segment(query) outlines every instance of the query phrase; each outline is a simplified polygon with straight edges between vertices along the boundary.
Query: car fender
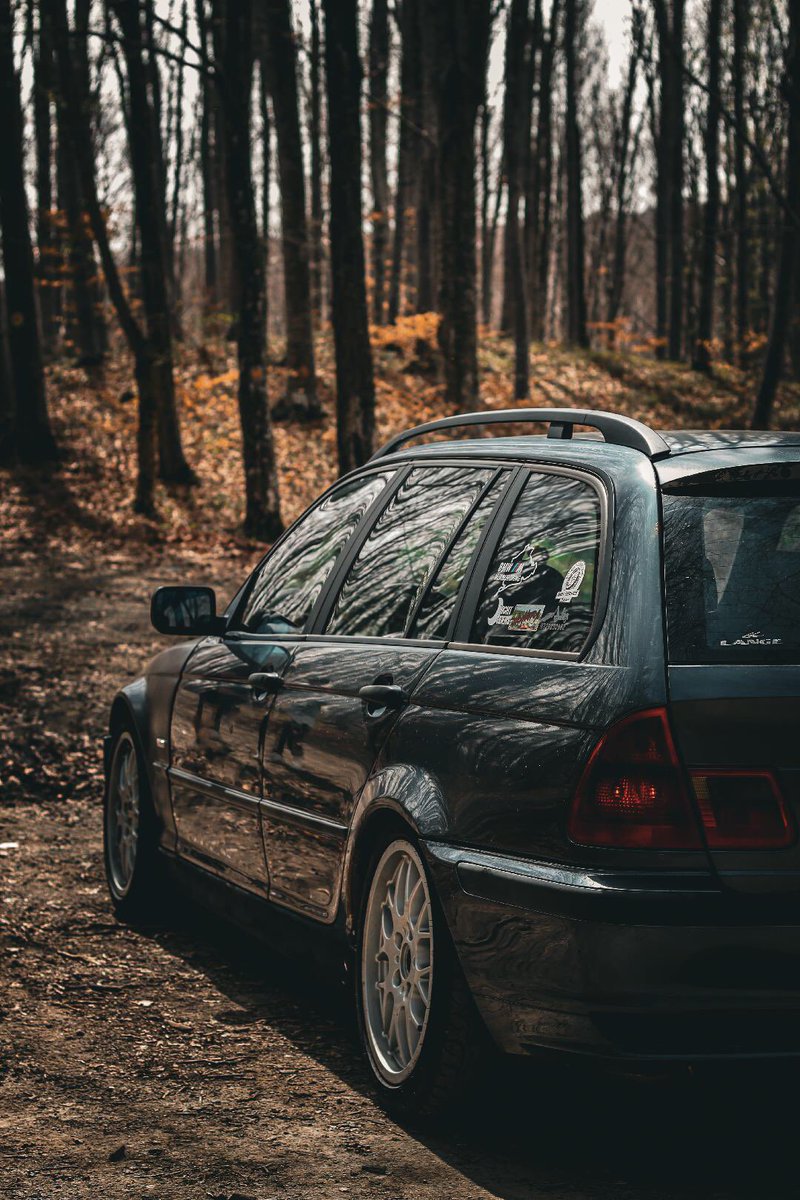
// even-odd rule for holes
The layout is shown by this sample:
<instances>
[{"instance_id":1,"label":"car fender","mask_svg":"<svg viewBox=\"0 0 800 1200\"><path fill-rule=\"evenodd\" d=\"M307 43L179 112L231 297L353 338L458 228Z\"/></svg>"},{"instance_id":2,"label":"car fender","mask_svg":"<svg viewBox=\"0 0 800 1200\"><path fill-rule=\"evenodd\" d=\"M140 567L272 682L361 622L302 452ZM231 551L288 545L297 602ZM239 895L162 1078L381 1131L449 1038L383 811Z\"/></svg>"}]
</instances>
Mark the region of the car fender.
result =
<instances>
[{"instance_id":1,"label":"car fender","mask_svg":"<svg viewBox=\"0 0 800 1200\"><path fill-rule=\"evenodd\" d=\"M194 640L169 647L155 656L143 675L130 682L117 693L111 707L109 721L109 736L105 739L104 758L107 778L113 741L122 724L129 724L136 740L145 768L156 815L162 828L162 844L169 849L174 849L176 837L167 771L170 763L170 726L173 700L184 668L198 642Z\"/></svg>"},{"instance_id":2,"label":"car fender","mask_svg":"<svg viewBox=\"0 0 800 1200\"><path fill-rule=\"evenodd\" d=\"M347 932L354 933L359 890L358 868L363 865L364 840L380 821L393 815L410 827L420 840L444 838L449 826L446 804L438 781L432 774L408 764L398 763L382 768L368 779L354 807L349 827L343 862L340 902Z\"/></svg>"}]
</instances>

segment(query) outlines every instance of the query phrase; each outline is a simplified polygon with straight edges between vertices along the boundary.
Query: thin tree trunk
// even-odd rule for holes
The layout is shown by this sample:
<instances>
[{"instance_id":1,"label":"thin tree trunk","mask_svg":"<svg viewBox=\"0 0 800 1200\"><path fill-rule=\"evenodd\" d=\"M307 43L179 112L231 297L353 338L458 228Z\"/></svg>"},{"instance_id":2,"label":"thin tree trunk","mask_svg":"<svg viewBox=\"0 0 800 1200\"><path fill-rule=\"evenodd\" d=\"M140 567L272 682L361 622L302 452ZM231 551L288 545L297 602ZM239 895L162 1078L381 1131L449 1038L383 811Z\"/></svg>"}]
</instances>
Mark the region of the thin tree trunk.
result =
<instances>
[{"instance_id":1,"label":"thin tree trunk","mask_svg":"<svg viewBox=\"0 0 800 1200\"><path fill-rule=\"evenodd\" d=\"M529 65L527 59L530 32L529 0L511 0L507 26L505 68L504 143L507 183L506 246L505 265L510 277L511 323L515 344L514 397L522 400L529 395L528 301L524 243L520 227L520 204L522 196L524 149L530 138L530 109L528 101Z\"/></svg>"},{"instance_id":2,"label":"thin tree trunk","mask_svg":"<svg viewBox=\"0 0 800 1200\"><path fill-rule=\"evenodd\" d=\"M309 81L310 94L309 105L310 185L311 216L310 223L310 262L313 313L321 323L324 308L323 267L323 215L322 184L323 168L322 135L321 45L319 0L309 0L309 13L311 27Z\"/></svg>"},{"instance_id":3,"label":"thin tree trunk","mask_svg":"<svg viewBox=\"0 0 800 1200\"><path fill-rule=\"evenodd\" d=\"M54 352L58 343L60 289L57 270L58 242L54 220L53 189L52 185L53 125L51 109L51 94L53 90L52 48L48 22L40 14L39 28L34 51L33 105L36 154L36 183L37 205L36 224L38 297L41 323L43 352L48 356Z\"/></svg>"},{"instance_id":4,"label":"thin tree trunk","mask_svg":"<svg viewBox=\"0 0 800 1200\"><path fill-rule=\"evenodd\" d=\"M579 34L577 18L577 0L566 0L565 21L566 98L567 241L567 342L580 347L588 347L584 270L584 234L582 188L582 159L581 136L578 120L577 46Z\"/></svg>"},{"instance_id":5,"label":"thin tree trunk","mask_svg":"<svg viewBox=\"0 0 800 1200\"><path fill-rule=\"evenodd\" d=\"M745 106L746 71L745 56L748 33L748 0L733 0L733 54L732 71L734 114L736 133L734 138L736 237L736 351L740 365L746 365L748 355L747 346L749 331L749 261L750 255L748 217L748 181L745 154L745 143L747 136L747 116Z\"/></svg>"},{"instance_id":6,"label":"thin tree trunk","mask_svg":"<svg viewBox=\"0 0 800 1200\"><path fill-rule=\"evenodd\" d=\"M706 188L701 255L700 295L697 328L692 365L696 371L707 372L711 370L711 343L713 338L716 277L716 264L720 198L719 169L720 73L720 44L722 0L710 0L707 27L708 95L706 125L704 133Z\"/></svg>"},{"instance_id":7,"label":"thin tree trunk","mask_svg":"<svg viewBox=\"0 0 800 1200\"><path fill-rule=\"evenodd\" d=\"M275 407L272 415L278 419L317 420L322 413L316 390L308 233L305 203L305 180L298 104L296 50L289 0L268 0L264 8L267 36L267 67L271 93L276 136L281 205L286 325L286 362L289 372L286 394Z\"/></svg>"},{"instance_id":8,"label":"thin tree trunk","mask_svg":"<svg viewBox=\"0 0 800 1200\"><path fill-rule=\"evenodd\" d=\"M419 125L418 105L420 56L419 35L419 0L399 0L401 37L400 98L397 177L394 210L394 232L388 302L388 323L394 324L400 312L403 280L407 251L407 215L412 196L413 160Z\"/></svg>"},{"instance_id":9,"label":"thin tree trunk","mask_svg":"<svg viewBox=\"0 0 800 1200\"><path fill-rule=\"evenodd\" d=\"M34 260L29 228L23 168L22 118L18 76L14 65L13 44L13 18L9 0L0 0L0 127L4 132L3 166L0 170L0 230L2 238L9 353L15 400L13 442L17 454L23 463L36 464L56 459L57 453L48 413L34 286Z\"/></svg>"},{"instance_id":10,"label":"thin tree trunk","mask_svg":"<svg viewBox=\"0 0 800 1200\"><path fill-rule=\"evenodd\" d=\"M752 423L753 429L769 428L776 393L783 371L794 298L795 274L800 256L800 0L789 0L789 32L783 90L788 110L788 129L786 155L786 208L781 210L782 227L778 271L774 295L769 341Z\"/></svg>"},{"instance_id":11,"label":"thin tree trunk","mask_svg":"<svg viewBox=\"0 0 800 1200\"><path fill-rule=\"evenodd\" d=\"M419 28L418 36L420 59L418 111L419 132L418 137L416 200L416 312L432 312L436 306L439 286L440 234L438 215L438 178L437 147L439 134L436 100L436 76L438 64L435 23L422 5L418 12Z\"/></svg>"},{"instance_id":12,"label":"thin tree trunk","mask_svg":"<svg viewBox=\"0 0 800 1200\"><path fill-rule=\"evenodd\" d=\"M373 0L369 37L369 79L368 100L370 171L373 205L371 217L372 231L372 301L373 319L378 326L383 323L385 296L385 264L389 226L387 147L388 70L390 47L388 0Z\"/></svg>"},{"instance_id":13,"label":"thin tree trunk","mask_svg":"<svg viewBox=\"0 0 800 1200\"><path fill-rule=\"evenodd\" d=\"M333 324L336 361L337 399L337 439L340 471L345 472L364 463L373 451L375 401L371 349L369 342L362 225L360 105L361 72L358 50L356 0L322 0L325 17L325 61L327 86L330 163L330 226Z\"/></svg>"},{"instance_id":14,"label":"thin tree trunk","mask_svg":"<svg viewBox=\"0 0 800 1200\"><path fill-rule=\"evenodd\" d=\"M438 105L441 251L439 339L444 361L446 401L457 412L479 404L479 381L477 355L477 288L475 254L476 226L475 186L475 122L484 94L492 10L490 0L440 0L436 13L439 56L437 99Z\"/></svg>"},{"instance_id":15,"label":"thin tree trunk","mask_svg":"<svg viewBox=\"0 0 800 1200\"><path fill-rule=\"evenodd\" d=\"M94 170L94 155L87 108L81 102L81 92L71 55L66 0L42 0L42 6L50 16L59 81L59 129L67 134L78 172L81 187L104 272L106 284L120 324L135 361L135 374L139 399L139 420L137 436L137 473L135 510L147 515L154 515L155 449L157 402L152 366L153 355L144 333L135 318L124 290L111 248L103 211L98 199Z\"/></svg>"},{"instance_id":16,"label":"thin tree trunk","mask_svg":"<svg viewBox=\"0 0 800 1200\"><path fill-rule=\"evenodd\" d=\"M632 146L632 119L639 61L642 53L642 21L641 12L637 10L638 14L634 19L632 41L616 146L615 213L610 290L606 320L611 329L611 338L614 339L616 323L621 309L625 281L627 250L628 191L630 177L633 171L638 138L634 138Z\"/></svg>"},{"instance_id":17,"label":"thin tree trunk","mask_svg":"<svg viewBox=\"0 0 800 1200\"><path fill-rule=\"evenodd\" d=\"M157 391L159 474L164 481L183 484L197 484L197 477L185 459L182 447L174 386L172 344L172 315L169 292L170 260L165 243L166 222L163 209L162 156L156 142L157 123L155 109L148 91L148 77L139 11L124 0L111 0L111 5L122 31L130 102L130 151L138 224L141 241L141 283L152 362L151 374Z\"/></svg>"},{"instance_id":18,"label":"thin tree trunk","mask_svg":"<svg viewBox=\"0 0 800 1200\"><path fill-rule=\"evenodd\" d=\"M676 361L681 358L683 346L684 286L684 205L683 191L684 171L683 162L684 140L684 83L683 78L684 0L673 0L671 43L672 72L670 126L669 151L672 159L670 174L671 185L669 234L670 240L670 305L669 328L669 357Z\"/></svg>"},{"instance_id":19,"label":"thin tree trunk","mask_svg":"<svg viewBox=\"0 0 800 1200\"><path fill-rule=\"evenodd\" d=\"M204 306L206 313L214 309L219 302L218 287L218 267L215 231L214 158L214 148L212 144L213 116L212 93L208 81L202 80L200 84L201 97L200 158L202 205L204 272ZM200 44L204 53L210 57L209 33L204 0L196 0L195 9Z\"/></svg>"},{"instance_id":20,"label":"thin tree trunk","mask_svg":"<svg viewBox=\"0 0 800 1200\"><path fill-rule=\"evenodd\" d=\"M530 266L530 291L529 302L531 338L543 342L545 335L551 252L553 161L552 128L552 102L553 70L561 13L560 0L553 0L548 35L542 46L540 59L539 92L535 154L537 163L535 192L527 199L533 210L529 222L532 240Z\"/></svg>"},{"instance_id":21,"label":"thin tree trunk","mask_svg":"<svg viewBox=\"0 0 800 1200\"><path fill-rule=\"evenodd\" d=\"M226 178L239 292L237 311L239 377L238 398L242 434L246 499L245 529L253 536L272 542L282 530L276 463L267 396L267 366L265 308L266 291L261 240L255 205L250 144L250 118L253 65L253 0L214 0L215 18L224 21L224 53L220 83L226 131Z\"/></svg>"}]
</instances>

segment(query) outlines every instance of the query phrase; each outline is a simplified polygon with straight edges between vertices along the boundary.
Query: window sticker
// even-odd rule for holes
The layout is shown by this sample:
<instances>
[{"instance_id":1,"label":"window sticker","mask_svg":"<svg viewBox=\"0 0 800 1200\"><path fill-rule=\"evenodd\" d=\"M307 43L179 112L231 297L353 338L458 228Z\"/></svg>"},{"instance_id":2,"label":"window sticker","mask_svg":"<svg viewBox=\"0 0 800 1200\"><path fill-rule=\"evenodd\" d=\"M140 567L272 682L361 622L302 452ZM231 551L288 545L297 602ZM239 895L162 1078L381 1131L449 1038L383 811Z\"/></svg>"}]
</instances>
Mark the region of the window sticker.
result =
<instances>
[{"instance_id":1,"label":"window sticker","mask_svg":"<svg viewBox=\"0 0 800 1200\"><path fill-rule=\"evenodd\" d=\"M719 644L723 647L730 646L763 646L780 645L783 639L766 637L761 631L750 631L733 640L721 639Z\"/></svg>"},{"instance_id":2,"label":"window sticker","mask_svg":"<svg viewBox=\"0 0 800 1200\"><path fill-rule=\"evenodd\" d=\"M520 604L515 606L509 622L509 629L513 631L536 632L539 628L545 609L545 604L531 605Z\"/></svg>"},{"instance_id":3,"label":"window sticker","mask_svg":"<svg viewBox=\"0 0 800 1200\"><path fill-rule=\"evenodd\" d=\"M539 628L539 632L562 632L567 626L569 618L569 608L559 606L554 610L545 614L540 623Z\"/></svg>"},{"instance_id":4,"label":"window sticker","mask_svg":"<svg viewBox=\"0 0 800 1200\"><path fill-rule=\"evenodd\" d=\"M488 625L491 626L497 625L502 626L509 626L514 610L513 605L507 605L503 603L502 593L498 598L498 606L496 610L488 619Z\"/></svg>"},{"instance_id":5,"label":"window sticker","mask_svg":"<svg viewBox=\"0 0 800 1200\"><path fill-rule=\"evenodd\" d=\"M506 561L500 563L498 574L499 581L510 582L521 580L525 564L521 562Z\"/></svg>"},{"instance_id":6,"label":"window sticker","mask_svg":"<svg viewBox=\"0 0 800 1200\"><path fill-rule=\"evenodd\" d=\"M569 603L578 596L586 571L586 564L584 560L578 560L570 567L565 576L561 590L556 593L556 600L562 603Z\"/></svg>"}]
</instances>

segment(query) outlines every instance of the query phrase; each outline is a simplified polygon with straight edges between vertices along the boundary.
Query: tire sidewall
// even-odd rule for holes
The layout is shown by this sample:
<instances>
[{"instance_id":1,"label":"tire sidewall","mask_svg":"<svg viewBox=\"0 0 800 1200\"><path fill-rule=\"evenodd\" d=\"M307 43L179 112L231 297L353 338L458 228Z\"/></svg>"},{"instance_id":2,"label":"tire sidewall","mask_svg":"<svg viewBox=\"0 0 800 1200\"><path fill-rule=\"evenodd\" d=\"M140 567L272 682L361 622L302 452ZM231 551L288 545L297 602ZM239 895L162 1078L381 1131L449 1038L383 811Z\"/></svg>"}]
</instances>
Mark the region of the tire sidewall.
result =
<instances>
[{"instance_id":1,"label":"tire sidewall","mask_svg":"<svg viewBox=\"0 0 800 1200\"><path fill-rule=\"evenodd\" d=\"M118 730L112 750L108 775L105 783L103 805L103 834L104 864L107 887L115 909L120 916L142 916L155 897L156 874L157 828L142 752L136 734L127 723ZM114 882L110 858L109 833L109 806L111 802L116 760L123 742L129 742L136 757L138 781L139 805L137 841L133 872L127 887L122 893Z\"/></svg>"},{"instance_id":2,"label":"tire sidewall","mask_svg":"<svg viewBox=\"0 0 800 1200\"><path fill-rule=\"evenodd\" d=\"M381 840L371 852L359 901L359 919L356 943L355 996L359 1037L363 1052L369 1065L371 1077L385 1105L407 1116L423 1115L438 1069L446 1031L449 993L452 983L454 956L446 924L423 853L416 838L410 832L396 833ZM433 936L433 965L430 1006L427 1026L418 1060L411 1073L401 1083L389 1084L376 1065L366 1026L362 979L366 909L373 880L380 861L388 848L396 842L406 842L418 857L424 871L431 901L431 917Z\"/></svg>"}]
</instances>

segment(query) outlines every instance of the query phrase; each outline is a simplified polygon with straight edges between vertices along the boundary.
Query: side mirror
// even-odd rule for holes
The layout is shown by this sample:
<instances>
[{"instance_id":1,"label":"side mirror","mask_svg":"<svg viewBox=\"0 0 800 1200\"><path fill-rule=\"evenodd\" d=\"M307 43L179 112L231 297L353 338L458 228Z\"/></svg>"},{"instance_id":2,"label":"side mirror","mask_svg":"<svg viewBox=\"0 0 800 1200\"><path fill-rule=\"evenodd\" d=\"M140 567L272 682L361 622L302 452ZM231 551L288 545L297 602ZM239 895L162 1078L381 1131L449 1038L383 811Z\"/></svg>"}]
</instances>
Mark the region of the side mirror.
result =
<instances>
[{"instance_id":1,"label":"side mirror","mask_svg":"<svg viewBox=\"0 0 800 1200\"><path fill-rule=\"evenodd\" d=\"M163 586L154 591L151 600L151 622L159 632L172 635L201 636L223 632L225 626L225 618L217 617L215 594L213 588L197 586Z\"/></svg>"}]
</instances>

